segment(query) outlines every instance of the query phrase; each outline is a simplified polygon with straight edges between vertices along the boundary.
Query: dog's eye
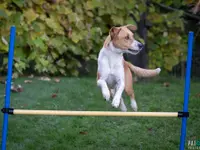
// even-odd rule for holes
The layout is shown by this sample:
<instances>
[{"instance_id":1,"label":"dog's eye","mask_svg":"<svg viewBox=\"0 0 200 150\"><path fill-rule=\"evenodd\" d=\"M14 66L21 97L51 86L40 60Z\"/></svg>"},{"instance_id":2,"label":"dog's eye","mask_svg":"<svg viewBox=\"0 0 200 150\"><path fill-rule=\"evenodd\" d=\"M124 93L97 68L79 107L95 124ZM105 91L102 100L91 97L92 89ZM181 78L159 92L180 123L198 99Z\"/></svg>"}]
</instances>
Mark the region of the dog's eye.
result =
<instances>
[{"instance_id":1,"label":"dog's eye","mask_svg":"<svg viewBox=\"0 0 200 150\"><path fill-rule=\"evenodd\" d=\"M125 39L128 40L129 40L129 36L126 36Z\"/></svg>"}]
</instances>

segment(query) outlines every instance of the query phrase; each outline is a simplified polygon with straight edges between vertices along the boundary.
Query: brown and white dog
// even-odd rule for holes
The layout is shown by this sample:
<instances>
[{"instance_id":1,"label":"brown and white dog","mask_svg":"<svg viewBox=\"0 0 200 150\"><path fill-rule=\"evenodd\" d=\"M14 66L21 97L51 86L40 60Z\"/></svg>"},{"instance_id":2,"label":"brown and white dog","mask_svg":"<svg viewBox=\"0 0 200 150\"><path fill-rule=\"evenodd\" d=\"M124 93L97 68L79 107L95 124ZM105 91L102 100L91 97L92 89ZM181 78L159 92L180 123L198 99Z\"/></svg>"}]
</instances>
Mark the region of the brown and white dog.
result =
<instances>
[{"instance_id":1,"label":"brown and white dog","mask_svg":"<svg viewBox=\"0 0 200 150\"><path fill-rule=\"evenodd\" d=\"M123 53L129 53L135 55L139 53L143 48L143 44L142 44L134 39L134 34L130 31L135 31L137 26L131 25L125 25L127 26L116 27L112 27L110 30L109 35L106 39L103 47L100 51L98 58L97 84L101 89L103 97L109 102L110 97L113 97L112 104L113 107L117 108L120 106L121 111L127 111L127 109L122 98L122 94L124 90L129 97L130 95L131 106L134 111L137 111L137 105L132 85L132 75L131 71L134 72L137 76L146 77L151 77L155 76L159 74L161 70L160 68L154 69L143 69L135 66L128 62L123 59Z\"/></svg>"}]
</instances>

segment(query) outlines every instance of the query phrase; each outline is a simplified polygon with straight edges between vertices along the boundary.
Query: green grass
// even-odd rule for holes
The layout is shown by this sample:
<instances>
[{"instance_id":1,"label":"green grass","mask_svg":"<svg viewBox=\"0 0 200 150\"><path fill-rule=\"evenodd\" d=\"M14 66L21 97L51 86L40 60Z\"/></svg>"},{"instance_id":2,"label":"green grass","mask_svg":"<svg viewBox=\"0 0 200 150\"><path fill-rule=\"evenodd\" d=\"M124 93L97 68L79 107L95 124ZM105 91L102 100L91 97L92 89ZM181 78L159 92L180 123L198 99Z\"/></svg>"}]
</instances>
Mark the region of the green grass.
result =
<instances>
[{"instance_id":1,"label":"green grass","mask_svg":"<svg viewBox=\"0 0 200 150\"><path fill-rule=\"evenodd\" d=\"M156 118L106 117L81 117L47 116L18 116L9 116L9 125L7 147L8 150L88 150L173 150L178 149L180 136L181 122L181 118ZM20 84L24 87L24 91L20 93L11 93L11 107L21 109L45 109L68 110L91 110L112 111L119 110L112 108L111 104L103 100L100 90L96 86L96 82L95 78L62 78L60 83L40 81L34 78L32 84L25 84L23 81L27 78L20 78L15 81L15 84ZM175 112L182 110L183 102L184 82L185 81L173 78L169 79L157 78L147 82L139 82L134 84L134 88L139 109L139 111L171 111ZM187 136L187 140L196 139L196 140L200 139L200 131L199 127L200 123L200 98L194 95L200 93L200 80L193 80L191 84L191 90L189 106L190 116L188 120ZM0 104L3 108L3 103L4 85L0 85L0 95L1 97ZM124 102L128 105L128 110L131 111L128 97L126 97ZM55 98L51 98L51 94L58 90L58 96ZM163 82L170 82L170 87L163 87ZM2 120L3 116L1 113L0 118L1 119L0 128L2 125Z\"/></svg>"}]
</instances>

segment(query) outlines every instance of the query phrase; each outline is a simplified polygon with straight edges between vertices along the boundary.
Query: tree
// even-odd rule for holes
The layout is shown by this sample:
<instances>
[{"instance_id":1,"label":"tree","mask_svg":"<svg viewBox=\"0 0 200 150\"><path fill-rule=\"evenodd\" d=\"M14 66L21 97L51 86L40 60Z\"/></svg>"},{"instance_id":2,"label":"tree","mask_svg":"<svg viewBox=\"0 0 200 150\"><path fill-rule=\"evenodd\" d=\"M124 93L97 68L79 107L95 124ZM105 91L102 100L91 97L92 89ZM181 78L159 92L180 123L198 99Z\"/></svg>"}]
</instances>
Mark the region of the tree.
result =
<instances>
[{"instance_id":1,"label":"tree","mask_svg":"<svg viewBox=\"0 0 200 150\"><path fill-rule=\"evenodd\" d=\"M0 52L7 52L8 47L9 29L11 25L16 25L17 29L17 34L15 50L14 66L15 74L23 74L26 69L31 68L37 73L60 74L77 76L79 73L77 69L82 66L82 61L96 60L99 51L103 42L106 37L111 26L129 24L137 24L141 13L146 12L147 6L146 8L145 0L90 0L84 1L68 0L70 1L62 0L2 0L0 4L0 37L1 35L0 48ZM152 27L148 31L148 45L149 67L154 68L158 66L166 70L171 71L173 66L185 59L186 46L187 38L184 29L183 18L181 17L184 13L182 10L166 11L157 5L163 3L164 5L182 7L186 5L182 1L180 4L176 1L153 0L148 7L149 10L147 18L152 23ZM7 61L5 57L4 64L1 70L5 70ZM136 37L143 41L143 39L136 34ZM131 17L134 16L135 20Z\"/></svg>"}]
</instances>

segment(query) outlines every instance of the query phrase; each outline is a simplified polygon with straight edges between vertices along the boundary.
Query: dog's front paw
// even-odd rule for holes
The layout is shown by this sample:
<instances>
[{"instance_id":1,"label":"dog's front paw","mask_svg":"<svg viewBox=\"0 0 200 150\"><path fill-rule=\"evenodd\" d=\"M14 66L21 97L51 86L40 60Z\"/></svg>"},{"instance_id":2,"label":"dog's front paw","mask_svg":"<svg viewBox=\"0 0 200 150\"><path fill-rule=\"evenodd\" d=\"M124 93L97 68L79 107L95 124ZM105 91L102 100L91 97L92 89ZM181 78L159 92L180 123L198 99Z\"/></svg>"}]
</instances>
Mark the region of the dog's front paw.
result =
<instances>
[{"instance_id":1,"label":"dog's front paw","mask_svg":"<svg viewBox=\"0 0 200 150\"><path fill-rule=\"evenodd\" d=\"M112 102L112 106L116 108L118 108L120 103L120 98L116 97L115 96Z\"/></svg>"},{"instance_id":2,"label":"dog's front paw","mask_svg":"<svg viewBox=\"0 0 200 150\"><path fill-rule=\"evenodd\" d=\"M102 93L105 100L108 101L109 101L110 97L110 93L108 89L104 88L106 89L103 89Z\"/></svg>"}]
</instances>

